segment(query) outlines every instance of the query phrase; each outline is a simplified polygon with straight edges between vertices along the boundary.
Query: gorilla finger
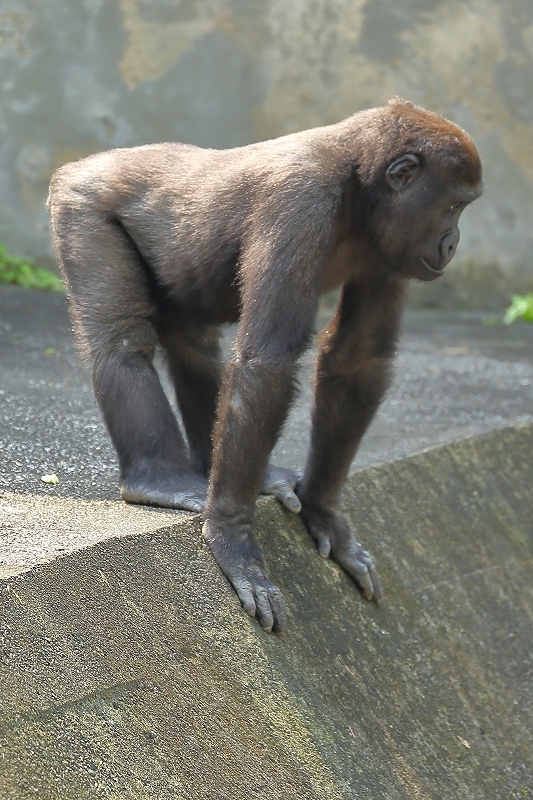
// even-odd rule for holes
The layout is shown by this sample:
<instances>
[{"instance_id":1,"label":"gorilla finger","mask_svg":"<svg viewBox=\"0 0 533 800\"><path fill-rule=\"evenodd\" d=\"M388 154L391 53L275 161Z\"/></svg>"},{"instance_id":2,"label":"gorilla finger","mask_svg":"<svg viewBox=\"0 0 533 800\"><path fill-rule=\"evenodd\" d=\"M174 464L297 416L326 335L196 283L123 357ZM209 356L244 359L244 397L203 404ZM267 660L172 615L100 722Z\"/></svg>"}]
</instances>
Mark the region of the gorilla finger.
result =
<instances>
[{"instance_id":1,"label":"gorilla finger","mask_svg":"<svg viewBox=\"0 0 533 800\"><path fill-rule=\"evenodd\" d=\"M180 503L182 509L197 513L201 513L205 508L205 504L200 501L196 499L192 498L193 499L183 499Z\"/></svg>"},{"instance_id":2,"label":"gorilla finger","mask_svg":"<svg viewBox=\"0 0 533 800\"><path fill-rule=\"evenodd\" d=\"M356 559L366 566L369 572L375 570L375 565L373 560L370 554L365 550L361 548L357 553L355 557Z\"/></svg>"},{"instance_id":3,"label":"gorilla finger","mask_svg":"<svg viewBox=\"0 0 533 800\"><path fill-rule=\"evenodd\" d=\"M274 624L274 617L269 598L269 594L266 588L261 587L255 591L255 600L258 619L261 626L266 632L271 632Z\"/></svg>"},{"instance_id":4,"label":"gorilla finger","mask_svg":"<svg viewBox=\"0 0 533 800\"><path fill-rule=\"evenodd\" d=\"M331 549L331 543L328 537L321 535L318 538L318 550L321 557L326 558L330 557Z\"/></svg>"},{"instance_id":5,"label":"gorilla finger","mask_svg":"<svg viewBox=\"0 0 533 800\"><path fill-rule=\"evenodd\" d=\"M232 582L244 609L251 617L254 617L256 613L256 604L254 598L252 585L248 580L241 580L237 582Z\"/></svg>"},{"instance_id":6,"label":"gorilla finger","mask_svg":"<svg viewBox=\"0 0 533 800\"><path fill-rule=\"evenodd\" d=\"M372 558L368 552L363 550L359 555L359 559L366 567L369 573L373 588L373 595L372 599L379 605L384 596L379 577L374 563Z\"/></svg>"},{"instance_id":7,"label":"gorilla finger","mask_svg":"<svg viewBox=\"0 0 533 800\"><path fill-rule=\"evenodd\" d=\"M270 603L274 616L274 632L278 633L283 631L287 626L288 620L285 603L281 592L277 587L273 586L269 588Z\"/></svg>"},{"instance_id":8,"label":"gorilla finger","mask_svg":"<svg viewBox=\"0 0 533 800\"><path fill-rule=\"evenodd\" d=\"M288 484L284 484L273 492L274 496L289 510L294 513L299 513L301 510L301 502L292 489Z\"/></svg>"},{"instance_id":9,"label":"gorilla finger","mask_svg":"<svg viewBox=\"0 0 533 800\"><path fill-rule=\"evenodd\" d=\"M356 579L360 586L364 596L366 599L371 600L374 595L374 588L373 584L372 579L366 567L364 566L357 571L355 571L355 575Z\"/></svg>"},{"instance_id":10,"label":"gorilla finger","mask_svg":"<svg viewBox=\"0 0 533 800\"><path fill-rule=\"evenodd\" d=\"M355 580L359 585L365 598L371 600L374 594L374 588L371 576L366 566L357 560L356 562L344 560L340 564Z\"/></svg>"},{"instance_id":11,"label":"gorilla finger","mask_svg":"<svg viewBox=\"0 0 533 800\"><path fill-rule=\"evenodd\" d=\"M370 576L372 581L373 587L373 599L375 603L379 606L384 598L384 594L379 577L375 568L370 571Z\"/></svg>"}]
</instances>

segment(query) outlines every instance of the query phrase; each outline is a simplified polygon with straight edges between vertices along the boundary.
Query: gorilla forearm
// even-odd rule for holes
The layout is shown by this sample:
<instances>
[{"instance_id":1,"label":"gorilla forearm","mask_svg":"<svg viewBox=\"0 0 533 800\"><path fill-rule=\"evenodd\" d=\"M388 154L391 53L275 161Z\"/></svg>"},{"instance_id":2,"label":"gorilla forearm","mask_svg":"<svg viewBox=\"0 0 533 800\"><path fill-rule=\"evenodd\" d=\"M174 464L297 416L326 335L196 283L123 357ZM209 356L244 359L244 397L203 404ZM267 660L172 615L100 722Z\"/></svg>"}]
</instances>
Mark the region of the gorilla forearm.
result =
<instances>
[{"instance_id":1,"label":"gorilla forearm","mask_svg":"<svg viewBox=\"0 0 533 800\"><path fill-rule=\"evenodd\" d=\"M298 490L300 498L309 498L314 503L328 507L336 507L341 489L361 440L376 412L390 382L390 361L383 359L369 361L352 376L322 377L315 391L315 402L312 419L312 429L310 449L303 477Z\"/></svg>"},{"instance_id":2,"label":"gorilla forearm","mask_svg":"<svg viewBox=\"0 0 533 800\"><path fill-rule=\"evenodd\" d=\"M351 281L345 286L335 315L320 336L315 369L315 387L310 450L304 475L298 490L299 495L314 504L335 507L341 489L356 451L389 386L406 285L406 281L398 278L390 279L384 284L375 278L364 282Z\"/></svg>"},{"instance_id":3,"label":"gorilla forearm","mask_svg":"<svg viewBox=\"0 0 533 800\"><path fill-rule=\"evenodd\" d=\"M293 381L294 365L289 362L282 366L269 365L260 363L229 363L220 399L217 420L214 431L213 464L206 514L207 518L234 513L235 509L247 509L251 512L261 487L269 456L287 414L293 395Z\"/></svg>"}]
</instances>

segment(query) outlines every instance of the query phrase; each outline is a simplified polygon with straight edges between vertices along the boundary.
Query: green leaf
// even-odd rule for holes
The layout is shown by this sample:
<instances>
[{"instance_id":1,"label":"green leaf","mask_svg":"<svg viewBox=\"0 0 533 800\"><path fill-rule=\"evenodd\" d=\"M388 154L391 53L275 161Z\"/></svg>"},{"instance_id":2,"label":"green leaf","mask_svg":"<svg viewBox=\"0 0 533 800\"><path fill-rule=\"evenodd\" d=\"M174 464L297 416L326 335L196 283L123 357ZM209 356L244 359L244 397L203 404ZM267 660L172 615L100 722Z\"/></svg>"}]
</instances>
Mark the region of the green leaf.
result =
<instances>
[{"instance_id":1,"label":"green leaf","mask_svg":"<svg viewBox=\"0 0 533 800\"><path fill-rule=\"evenodd\" d=\"M528 294L526 295L512 295L511 304L507 309L503 318L503 322L506 324L510 324L516 320L519 319L530 322L533 322L533 294Z\"/></svg>"},{"instance_id":2,"label":"green leaf","mask_svg":"<svg viewBox=\"0 0 533 800\"><path fill-rule=\"evenodd\" d=\"M63 282L57 274L43 268L36 266L33 260L19 257L9 253L4 245L0 242L0 283L9 283L18 285L27 288L36 288L54 291L64 293L65 289Z\"/></svg>"}]
</instances>

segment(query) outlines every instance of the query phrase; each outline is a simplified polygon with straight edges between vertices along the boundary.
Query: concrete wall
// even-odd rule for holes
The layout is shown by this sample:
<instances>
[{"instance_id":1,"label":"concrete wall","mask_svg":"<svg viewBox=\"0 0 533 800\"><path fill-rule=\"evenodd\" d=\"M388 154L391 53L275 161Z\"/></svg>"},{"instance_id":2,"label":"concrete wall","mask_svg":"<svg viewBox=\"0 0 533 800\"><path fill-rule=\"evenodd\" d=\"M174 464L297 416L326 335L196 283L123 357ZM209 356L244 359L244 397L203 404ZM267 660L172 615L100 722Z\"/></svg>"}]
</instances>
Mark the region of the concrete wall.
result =
<instances>
[{"instance_id":1,"label":"concrete wall","mask_svg":"<svg viewBox=\"0 0 533 800\"><path fill-rule=\"evenodd\" d=\"M510 290L533 289L531 258L533 238L533 4L527 0L260 0L0 0L0 238L15 251L44 259L52 257L44 200L50 173L62 163L101 149L172 138L209 146L228 147L333 121L399 94L454 119L473 135L485 160L486 195L465 215L462 244L450 276L415 292L418 301L489 307L503 305Z\"/></svg>"},{"instance_id":2,"label":"concrete wall","mask_svg":"<svg viewBox=\"0 0 533 800\"><path fill-rule=\"evenodd\" d=\"M107 502L75 503L64 498L4 493L0 505L7 534L0 541L0 789L1 800L393 800L531 800L533 793L533 543L531 516L533 426L528 425L465 440L350 476L344 497L348 518L375 555L388 595L382 608L363 600L350 578L333 562L321 559L299 519L270 498L258 502L258 535L271 576L285 595L291 627L281 636L268 636L246 615L202 540L198 517ZM42 565L43 545L54 542L59 556Z\"/></svg>"}]
</instances>

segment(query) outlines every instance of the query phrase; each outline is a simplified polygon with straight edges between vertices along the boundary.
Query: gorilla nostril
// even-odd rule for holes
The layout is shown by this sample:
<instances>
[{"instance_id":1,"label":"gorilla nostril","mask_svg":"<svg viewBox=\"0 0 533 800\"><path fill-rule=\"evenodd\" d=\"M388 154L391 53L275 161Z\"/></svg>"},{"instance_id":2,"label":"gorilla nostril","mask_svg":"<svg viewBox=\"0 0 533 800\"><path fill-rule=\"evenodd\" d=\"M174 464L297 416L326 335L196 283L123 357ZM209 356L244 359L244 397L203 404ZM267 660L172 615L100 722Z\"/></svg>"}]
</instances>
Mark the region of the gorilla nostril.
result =
<instances>
[{"instance_id":1,"label":"gorilla nostril","mask_svg":"<svg viewBox=\"0 0 533 800\"><path fill-rule=\"evenodd\" d=\"M458 228L455 228L445 234L440 243L440 257L448 263L453 258L459 241L460 236Z\"/></svg>"}]
</instances>

